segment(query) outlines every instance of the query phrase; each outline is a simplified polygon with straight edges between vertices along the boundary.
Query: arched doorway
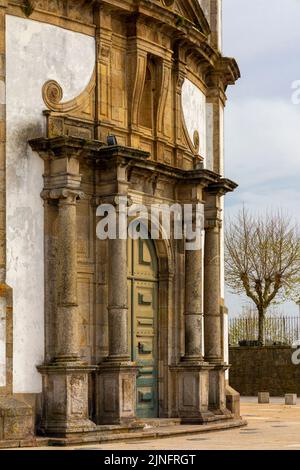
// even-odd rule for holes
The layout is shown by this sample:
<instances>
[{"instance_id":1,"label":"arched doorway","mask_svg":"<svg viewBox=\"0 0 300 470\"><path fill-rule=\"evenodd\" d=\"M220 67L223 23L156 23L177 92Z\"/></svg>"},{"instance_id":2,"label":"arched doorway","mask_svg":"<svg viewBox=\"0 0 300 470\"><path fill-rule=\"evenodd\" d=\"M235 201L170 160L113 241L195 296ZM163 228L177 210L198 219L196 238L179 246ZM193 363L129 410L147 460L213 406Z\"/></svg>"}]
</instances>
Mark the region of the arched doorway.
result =
<instances>
[{"instance_id":1,"label":"arched doorway","mask_svg":"<svg viewBox=\"0 0 300 470\"><path fill-rule=\"evenodd\" d=\"M158 416L158 331L157 327L158 321L158 265L156 253L154 245L151 240L135 240L129 239L128 244L128 256L129 322L129 342L132 361L136 362L139 368L137 379L137 416L140 418L153 418Z\"/></svg>"}]
</instances>

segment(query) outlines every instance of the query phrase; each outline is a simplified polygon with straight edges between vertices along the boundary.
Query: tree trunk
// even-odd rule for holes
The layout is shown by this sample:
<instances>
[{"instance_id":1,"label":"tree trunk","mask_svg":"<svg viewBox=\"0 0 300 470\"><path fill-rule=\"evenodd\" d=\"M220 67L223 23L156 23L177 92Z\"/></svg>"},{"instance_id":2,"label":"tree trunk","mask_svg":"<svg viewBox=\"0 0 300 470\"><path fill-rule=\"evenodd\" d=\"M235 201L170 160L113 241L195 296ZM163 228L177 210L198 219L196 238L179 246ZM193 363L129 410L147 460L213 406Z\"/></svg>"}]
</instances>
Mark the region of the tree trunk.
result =
<instances>
[{"instance_id":1,"label":"tree trunk","mask_svg":"<svg viewBox=\"0 0 300 470\"><path fill-rule=\"evenodd\" d=\"M258 313L259 317L258 319L259 325L259 329L258 340L259 346L264 346L265 338L265 313L266 313L265 309L258 307Z\"/></svg>"}]
</instances>

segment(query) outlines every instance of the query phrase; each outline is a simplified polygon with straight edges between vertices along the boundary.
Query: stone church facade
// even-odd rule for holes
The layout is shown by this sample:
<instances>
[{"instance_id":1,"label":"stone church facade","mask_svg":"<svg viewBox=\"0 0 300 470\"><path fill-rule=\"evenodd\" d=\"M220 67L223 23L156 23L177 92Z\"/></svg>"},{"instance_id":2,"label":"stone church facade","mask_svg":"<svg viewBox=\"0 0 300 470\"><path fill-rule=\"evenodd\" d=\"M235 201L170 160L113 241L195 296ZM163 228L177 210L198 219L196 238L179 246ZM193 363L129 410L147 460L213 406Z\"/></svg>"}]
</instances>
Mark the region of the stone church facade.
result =
<instances>
[{"instance_id":1,"label":"stone church facade","mask_svg":"<svg viewBox=\"0 0 300 470\"><path fill-rule=\"evenodd\" d=\"M236 189L236 184L225 177L223 161L223 115L228 85L233 85L240 76L236 61L221 54L221 0L0 0L0 157L1 161L0 184L1 225L0 236L0 442L25 443L35 434L65 438L72 436L95 436L126 428L137 429L148 419L173 419L180 423L239 422L239 396L228 384L227 314L224 304L223 223L224 195ZM201 204L204 213L203 242L201 250L186 251L184 241L175 238L154 240L97 239L97 209L100 204L112 204L118 213L120 198L125 198L132 204L142 204L148 208L155 204Z\"/></svg>"}]
</instances>

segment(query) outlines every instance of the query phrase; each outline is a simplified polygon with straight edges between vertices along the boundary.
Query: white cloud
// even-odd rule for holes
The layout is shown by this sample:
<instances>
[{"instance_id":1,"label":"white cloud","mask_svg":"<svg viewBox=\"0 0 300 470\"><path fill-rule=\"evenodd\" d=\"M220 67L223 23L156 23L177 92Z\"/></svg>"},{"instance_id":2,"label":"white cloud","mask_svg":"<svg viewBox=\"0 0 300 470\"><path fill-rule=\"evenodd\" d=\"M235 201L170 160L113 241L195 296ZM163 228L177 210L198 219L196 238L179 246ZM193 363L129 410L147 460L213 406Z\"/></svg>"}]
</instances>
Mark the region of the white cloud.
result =
<instances>
[{"instance_id":1,"label":"white cloud","mask_svg":"<svg viewBox=\"0 0 300 470\"><path fill-rule=\"evenodd\" d=\"M253 98L248 100L242 101L237 100L229 104L226 114L225 135L226 175L238 180L243 189L259 185L269 185L272 181L277 185L279 180L283 184L288 184L288 178L294 178L296 174L300 174L300 152L299 139L300 117L300 107L280 99L266 100Z\"/></svg>"},{"instance_id":2,"label":"white cloud","mask_svg":"<svg viewBox=\"0 0 300 470\"><path fill-rule=\"evenodd\" d=\"M232 54L237 57L246 57L248 61L251 60L257 61L261 56L265 56L269 54L276 55L278 60L281 60L280 54L292 49L297 50L300 40L300 31L299 27L300 17L300 4L299 0L223 0L224 42L224 52L231 56Z\"/></svg>"},{"instance_id":3,"label":"white cloud","mask_svg":"<svg viewBox=\"0 0 300 470\"><path fill-rule=\"evenodd\" d=\"M228 90L228 100L225 123L225 134L226 176L238 182L240 186L236 193L227 196L227 213L233 213L244 203L255 211L273 208L284 208L300 222L300 187L298 182L300 171L300 148L299 141L300 117L300 106L293 105L291 99L291 83L300 78L300 63L298 59L300 52L300 0L223 0L223 16L224 54L236 58L241 68L242 78L236 85ZM240 313L245 299L226 293L226 302L232 315ZM297 306L287 302L283 308L287 314L297 313Z\"/></svg>"}]
</instances>

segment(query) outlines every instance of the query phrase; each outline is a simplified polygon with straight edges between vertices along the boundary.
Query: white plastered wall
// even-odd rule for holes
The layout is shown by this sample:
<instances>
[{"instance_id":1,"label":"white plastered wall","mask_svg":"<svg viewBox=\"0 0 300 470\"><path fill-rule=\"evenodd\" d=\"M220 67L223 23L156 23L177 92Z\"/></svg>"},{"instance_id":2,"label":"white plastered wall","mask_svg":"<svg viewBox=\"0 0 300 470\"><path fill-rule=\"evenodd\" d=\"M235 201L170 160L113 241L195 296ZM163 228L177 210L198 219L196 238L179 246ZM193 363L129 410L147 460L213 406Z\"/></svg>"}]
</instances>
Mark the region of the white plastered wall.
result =
<instances>
[{"instance_id":1,"label":"white plastered wall","mask_svg":"<svg viewBox=\"0 0 300 470\"><path fill-rule=\"evenodd\" d=\"M6 45L7 75L6 80L7 112L7 282L13 289L14 318L13 323L13 359L14 363L13 378L13 389L15 393L37 393L41 391L41 378L35 367L43 362L44 354L44 244L43 203L40 195L43 185L43 162L39 156L31 150L27 143L30 138L45 136L45 120L41 112L45 109L41 92L43 84L50 79L54 79L62 86L64 93L64 100L72 99L82 92L90 80L95 65L95 47L94 38L43 23L7 15L6 22ZM0 358L1 356L1 328L0 330Z\"/></svg>"},{"instance_id":2,"label":"white plastered wall","mask_svg":"<svg viewBox=\"0 0 300 470\"><path fill-rule=\"evenodd\" d=\"M182 87L182 108L186 126L189 136L192 142L194 142L194 132L198 131L200 139L200 155L206 159L206 97L204 93L195 85L190 81L191 80L186 79L185 80Z\"/></svg>"}]
</instances>

